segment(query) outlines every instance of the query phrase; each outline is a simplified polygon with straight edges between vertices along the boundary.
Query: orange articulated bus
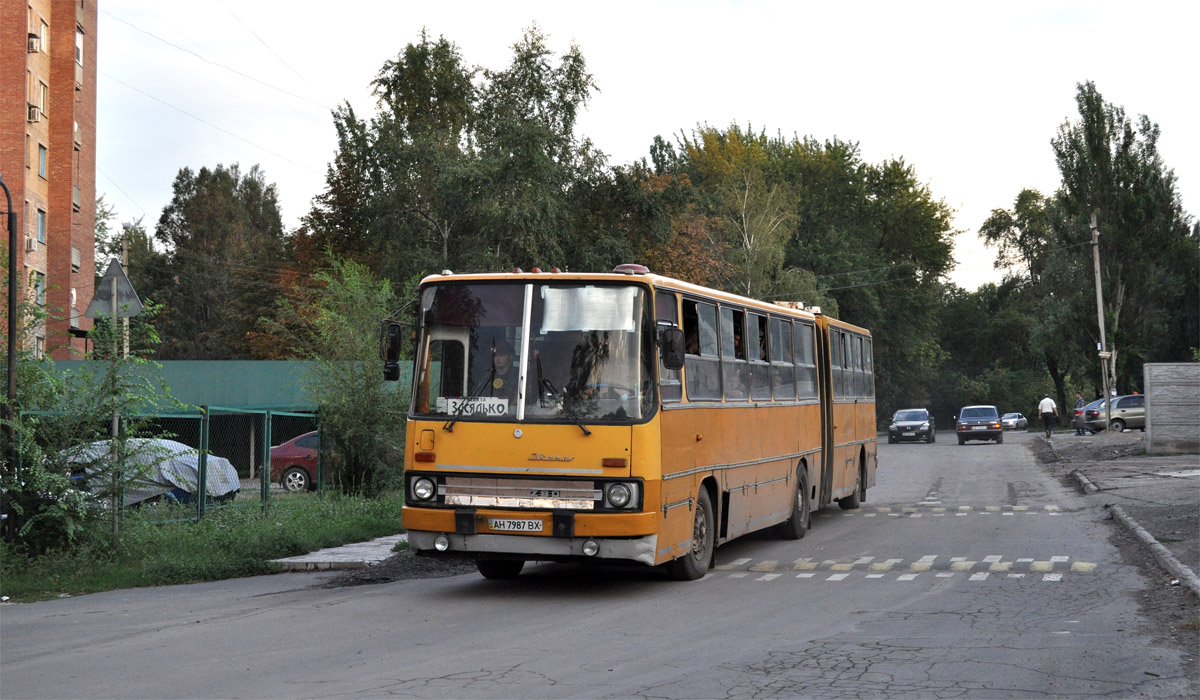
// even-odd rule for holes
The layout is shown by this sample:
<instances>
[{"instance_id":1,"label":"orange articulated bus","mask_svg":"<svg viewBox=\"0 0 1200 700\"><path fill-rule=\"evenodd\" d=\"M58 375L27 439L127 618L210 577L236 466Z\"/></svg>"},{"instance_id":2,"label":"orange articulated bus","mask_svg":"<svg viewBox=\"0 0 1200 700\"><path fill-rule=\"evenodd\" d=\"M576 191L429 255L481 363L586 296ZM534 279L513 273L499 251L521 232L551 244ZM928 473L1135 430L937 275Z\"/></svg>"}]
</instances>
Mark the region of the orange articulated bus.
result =
<instances>
[{"instance_id":1,"label":"orange articulated bus","mask_svg":"<svg viewBox=\"0 0 1200 700\"><path fill-rule=\"evenodd\" d=\"M485 578L517 577L526 561L612 562L665 567L675 578L692 581L707 574L720 543L771 526L781 538L803 538L814 510L835 501L844 508L856 508L876 480L876 443L871 334L799 304L759 301L652 274L639 265L621 265L611 273L441 274L421 281L416 326L412 402L407 422L404 526L416 555L473 559ZM385 378L398 378L401 328L392 324L385 345Z\"/></svg>"}]
</instances>

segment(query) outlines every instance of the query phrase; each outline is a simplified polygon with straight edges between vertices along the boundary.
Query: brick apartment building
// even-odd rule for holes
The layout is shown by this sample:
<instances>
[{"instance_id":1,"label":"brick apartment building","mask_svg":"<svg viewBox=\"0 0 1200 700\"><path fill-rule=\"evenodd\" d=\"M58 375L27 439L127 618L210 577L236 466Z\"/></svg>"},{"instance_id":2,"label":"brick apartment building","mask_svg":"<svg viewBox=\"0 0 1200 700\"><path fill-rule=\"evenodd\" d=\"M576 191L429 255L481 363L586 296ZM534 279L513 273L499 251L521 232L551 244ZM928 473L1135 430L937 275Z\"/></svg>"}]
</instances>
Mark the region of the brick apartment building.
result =
<instances>
[{"instance_id":1,"label":"brick apartment building","mask_svg":"<svg viewBox=\"0 0 1200 700\"><path fill-rule=\"evenodd\" d=\"M93 293L95 230L97 0L0 0L0 176L11 192L19 229L16 254L23 298L37 302L51 315L46 323L27 334L26 349L58 359L79 359L68 347L84 350L83 334L92 327L91 320L83 317ZM0 216L0 250L8 249L8 232ZM7 289L0 296L0 307L6 306Z\"/></svg>"}]
</instances>

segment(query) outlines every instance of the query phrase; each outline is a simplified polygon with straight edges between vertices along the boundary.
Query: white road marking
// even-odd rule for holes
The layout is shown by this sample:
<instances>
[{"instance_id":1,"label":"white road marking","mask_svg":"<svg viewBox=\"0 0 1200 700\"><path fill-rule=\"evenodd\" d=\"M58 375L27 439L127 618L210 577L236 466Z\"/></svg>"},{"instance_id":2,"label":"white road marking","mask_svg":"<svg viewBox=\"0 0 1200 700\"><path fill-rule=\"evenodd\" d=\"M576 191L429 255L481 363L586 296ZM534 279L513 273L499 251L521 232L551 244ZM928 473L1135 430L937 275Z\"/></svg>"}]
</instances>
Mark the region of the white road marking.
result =
<instances>
[{"instance_id":1,"label":"white road marking","mask_svg":"<svg viewBox=\"0 0 1200 700\"><path fill-rule=\"evenodd\" d=\"M987 579L989 575L987 572L979 572L972 574L969 578L970 581L981 581Z\"/></svg>"},{"instance_id":2,"label":"white road marking","mask_svg":"<svg viewBox=\"0 0 1200 700\"><path fill-rule=\"evenodd\" d=\"M1043 576L1043 581L1060 582L1063 575L1060 573L1048 573Z\"/></svg>"}]
</instances>

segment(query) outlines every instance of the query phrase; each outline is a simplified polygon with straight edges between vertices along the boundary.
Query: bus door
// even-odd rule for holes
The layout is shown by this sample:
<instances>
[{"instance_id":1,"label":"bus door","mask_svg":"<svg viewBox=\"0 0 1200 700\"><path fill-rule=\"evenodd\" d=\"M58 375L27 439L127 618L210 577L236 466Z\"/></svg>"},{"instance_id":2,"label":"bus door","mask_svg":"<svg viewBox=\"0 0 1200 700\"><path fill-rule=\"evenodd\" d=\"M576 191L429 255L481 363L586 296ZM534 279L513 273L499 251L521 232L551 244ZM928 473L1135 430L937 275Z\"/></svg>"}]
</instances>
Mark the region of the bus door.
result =
<instances>
[{"instance_id":1,"label":"bus door","mask_svg":"<svg viewBox=\"0 0 1200 700\"><path fill-rule=\"evenodd\" d=\"M821 411L821 434L822 438L820 491L818 502L813 505L814 509L831 501L833 488L834 440L834 430L830 336L828 325L822 318L816 326L818 361L819 392Z\"/></svg>"}]
</instances>

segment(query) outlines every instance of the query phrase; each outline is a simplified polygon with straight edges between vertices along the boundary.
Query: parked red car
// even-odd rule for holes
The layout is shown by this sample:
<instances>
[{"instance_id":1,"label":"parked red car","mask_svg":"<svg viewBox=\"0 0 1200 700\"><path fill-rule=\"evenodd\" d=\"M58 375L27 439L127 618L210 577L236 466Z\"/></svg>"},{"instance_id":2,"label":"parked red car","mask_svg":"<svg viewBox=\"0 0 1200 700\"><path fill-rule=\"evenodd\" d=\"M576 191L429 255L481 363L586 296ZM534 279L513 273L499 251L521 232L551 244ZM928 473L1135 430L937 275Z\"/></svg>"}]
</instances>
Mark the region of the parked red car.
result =
<instances>
[{"instance_id":1,"label":"parked red car","mask_svg":"<svg viewBox=\"0 0 1200 700\"><path fill-rule=\"evenodd\" d=\"M278 482L286 492L302 492L315 489L317 482L318 454L318 435L315 430L298 436L270 449L271 480Z\"/></svg>"}]
</instances>

